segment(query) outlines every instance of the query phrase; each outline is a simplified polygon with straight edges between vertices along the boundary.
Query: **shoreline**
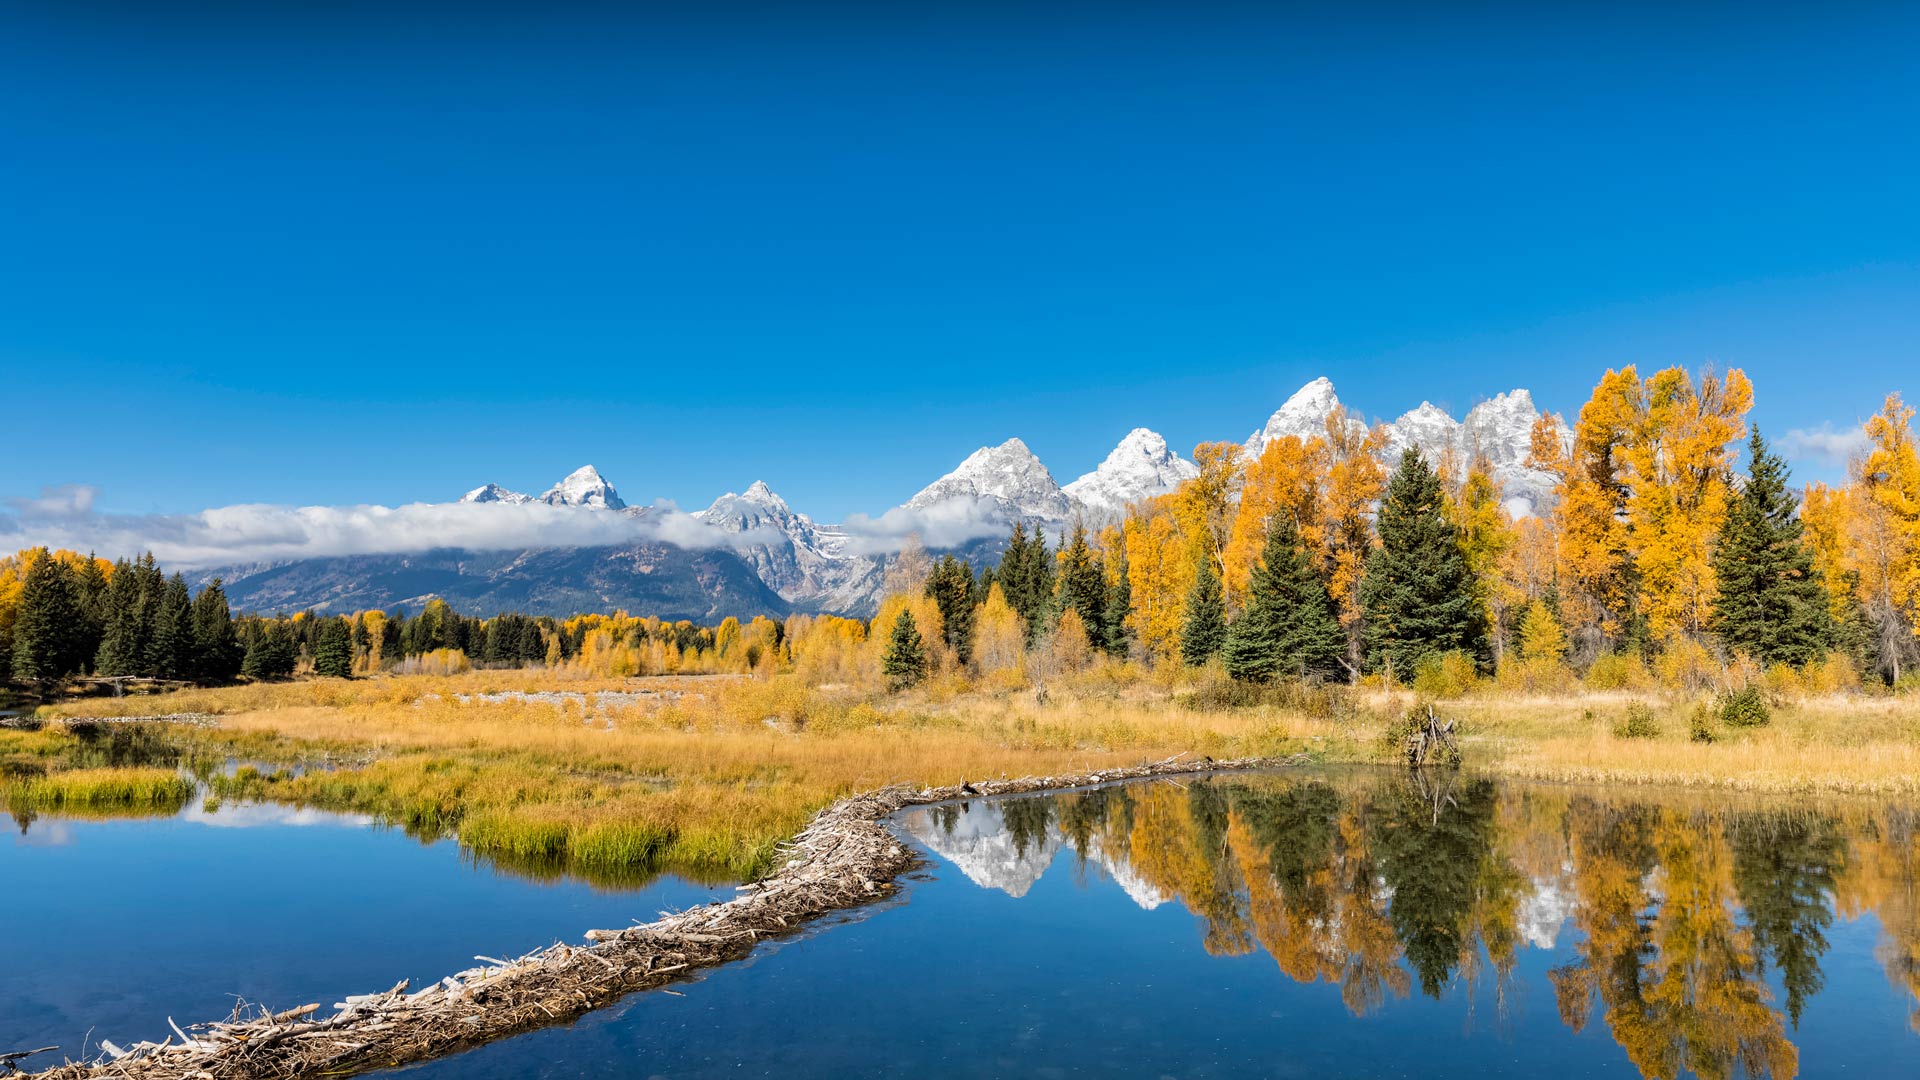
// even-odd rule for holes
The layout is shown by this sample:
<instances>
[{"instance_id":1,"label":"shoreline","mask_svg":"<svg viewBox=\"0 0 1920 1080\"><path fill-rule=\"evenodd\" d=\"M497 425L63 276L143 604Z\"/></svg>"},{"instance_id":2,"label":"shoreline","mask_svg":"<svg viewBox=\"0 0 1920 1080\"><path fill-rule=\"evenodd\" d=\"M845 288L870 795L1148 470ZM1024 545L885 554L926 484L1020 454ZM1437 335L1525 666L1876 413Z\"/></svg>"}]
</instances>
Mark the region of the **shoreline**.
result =
<instances>
[{"instance_id":1,"label":"shoreline","mask_svg":"<svg viewBox=\"0 0 1920 1080\"><path fill-rule=\"evenodd\" d=\"M384 992L348 996L327 1016L316 1003L280 1013L173 1027L178 1038L121 1049L104 1040L98 1056L19 1075L36 1080L79 1080L98 1077L239 1080L281 1080L325 1070L331 1075L352 1075L449 1056L488 1042L573 1020L637 991L655 988L746 955L763 939L788 936L824 916L870 904L898 893L897 879L921 859L885 822L898 810L965 799L1061 790L1160 776L1253 771L1299 765L1304 756L1189 760L1182 754L1158 761L1061 776L1028 777L914 789L900 784L847 797L821 811L779 850L789 857L769 874L738 888L741 895L620 930L589 930L585 946L560 943L511 960L477 957L485 963L413 992L404 980Z\"/></svg>"}]
</instances>

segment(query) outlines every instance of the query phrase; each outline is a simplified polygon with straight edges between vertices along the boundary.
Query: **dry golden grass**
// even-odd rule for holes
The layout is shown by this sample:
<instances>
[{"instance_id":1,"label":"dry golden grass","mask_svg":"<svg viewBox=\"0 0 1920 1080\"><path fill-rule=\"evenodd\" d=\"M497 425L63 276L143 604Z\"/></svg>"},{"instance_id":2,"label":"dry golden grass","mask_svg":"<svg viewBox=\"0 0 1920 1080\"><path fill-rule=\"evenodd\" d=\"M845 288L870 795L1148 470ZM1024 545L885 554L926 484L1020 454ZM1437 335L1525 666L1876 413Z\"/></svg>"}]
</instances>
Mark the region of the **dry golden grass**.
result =
<instances>
[{"instance_id":1,"label":"dry golden grass","mask_svg":"<svg viewBox=\"0 0 1920 1080\"><path fill-rule=\"evenodd\" d=\"M267 798L372 813L428 835L453 833L479 853L503 861L620 878L663 868L707 878L753 874L768 866L776 843L837 797L882 786L1089 770L1184 752L1219 757L1315 752L1326 761L1391 761L1387 729L1414 701L1406 693L1249 691L1210 673L1149 673L1122 665L1102 665L1073 677L1053 679L1044 700L1029 689L984 690L947 679L903 696L808 686L793 676L582 680L578 675L523 671L311 681L188 691L158 699L93 699L42 711L75 717L203 710L220 716L218 728L187 735L219 753L271 762L328 761L332 767L280 778L248 773L219 785L223 795ZM1920 791L1920 707L1907 698L1817 698L1777 705L1772 727L1728 732L1712 745L1688 741L1689 698L1618 692L1518 698L1485 688L1439 706L1460 719L1470 767L1566 781L1678 783L1763 790ZM1612 734L1617 717L1635 699L1651 703L1663 721L1656 739L1625 739ZM546 700L479 696L547 692Z\"/></svg>"}]
</instances>

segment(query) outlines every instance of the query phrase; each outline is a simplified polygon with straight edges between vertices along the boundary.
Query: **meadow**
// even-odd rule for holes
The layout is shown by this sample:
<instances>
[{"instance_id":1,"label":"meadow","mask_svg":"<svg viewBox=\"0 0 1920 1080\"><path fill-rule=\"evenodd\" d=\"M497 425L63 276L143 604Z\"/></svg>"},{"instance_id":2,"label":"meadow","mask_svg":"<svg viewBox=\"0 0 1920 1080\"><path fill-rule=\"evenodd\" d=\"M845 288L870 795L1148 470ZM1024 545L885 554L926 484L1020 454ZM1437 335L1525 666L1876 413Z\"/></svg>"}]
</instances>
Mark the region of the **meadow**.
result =
<instances>
[{"instance_id":1,"label":"meadow","mask_svg":"<svg viewBox=\"0 0 1920 1080\"><path fill-rule=\"evenodd\" d=\"M453 835L480 856L519 866L624 882L666 870L709 882L751 876L772 866L777 845L833 800L872 788L1084 771L1182 754L1217 758L1306 754L1328 763L1397 761L1400 718L1427 703L1457 723L1468 768L1566 782L1699 785L1773 792L1920 793L1920 698L1853 693L1770 692L1767 723L1743 728L1722 723L1720 698L1653 688L1522 693L1483 680L1420 699L1407 689L1245 685L1212 670L1155 672L1116 663L1049 680L1044 691L936 680L902 693L807 683L792 675L614 678L538 669L260 683L149 696L81 699L40 708L45 730L3 733L0 755L14 777L4 796L10 807L143 806L184 798L165 769L104 767L83 755L87 718L192 712L212 714L214 725L169 727L167 736L191 759L246 763L205 773L215 799L257 799L371 814L425 837Z\"/></svg>"}]
</instances>

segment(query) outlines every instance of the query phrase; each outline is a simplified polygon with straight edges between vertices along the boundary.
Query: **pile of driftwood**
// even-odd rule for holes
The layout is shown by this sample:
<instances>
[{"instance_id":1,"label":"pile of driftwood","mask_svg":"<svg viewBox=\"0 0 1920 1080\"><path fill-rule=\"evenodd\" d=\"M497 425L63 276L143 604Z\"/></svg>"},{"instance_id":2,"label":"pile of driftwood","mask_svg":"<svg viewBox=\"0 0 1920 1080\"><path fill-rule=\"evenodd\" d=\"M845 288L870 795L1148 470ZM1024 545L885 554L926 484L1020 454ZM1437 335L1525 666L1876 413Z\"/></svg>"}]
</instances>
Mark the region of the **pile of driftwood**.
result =
<instances>
[{"instance_id":1,"label":"pile of driftwood","mask_svg":"<svg viewBox=\"0 0 1920 1080\"><path fill-rule=\"evenodd\" d=\"M887 817L903 807L975 797L1060 789L1151 776L1254 768L1292 763L1260 759L1222 761L1173 759L1079 775L987 781L918 790L897 786L844 799L822 812L784 848L788 861L729 901L697 907L628 929L589 931L587 946L560 944L511 960L477 957L481 965L414 991L404 981L381 993L351 996L322 1017L317 1003L275 1014L262 1009L182 1030L160 1043L142 1042L123 1049L102 1039L100 1057L61 1065L33 1075L51 1080L109 1077L213 1080L338 1075L426 1060L497 1038L568 1020L634 991L666 984L695 970L744 955L760 940L793 932L811 919L886 897L917 856L884 824Z\"/></svg>"}]
</instances>

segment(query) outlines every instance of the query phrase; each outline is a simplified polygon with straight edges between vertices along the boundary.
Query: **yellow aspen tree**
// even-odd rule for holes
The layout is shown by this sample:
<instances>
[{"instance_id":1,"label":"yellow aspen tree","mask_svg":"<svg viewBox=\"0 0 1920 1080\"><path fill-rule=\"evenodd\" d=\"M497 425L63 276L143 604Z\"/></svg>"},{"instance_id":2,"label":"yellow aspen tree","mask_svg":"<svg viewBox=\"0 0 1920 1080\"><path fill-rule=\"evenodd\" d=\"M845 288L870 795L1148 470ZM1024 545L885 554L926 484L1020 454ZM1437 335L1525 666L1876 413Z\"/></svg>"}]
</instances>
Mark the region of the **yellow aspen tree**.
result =
<instances>
[{"instance_id":1,"label":"yellow aspen tree","mask_svg":"<svg viewBox=\"0 0 1920 1080\"><path fill-rule=\"evenodd\" d=\"M1185 599L1197 572L1190 545L1176 521L1171 505L1175 496L1167 495L1130 507L1124 527L1128 571L1133 607L1129 621L1138 641L1149 655L1164 660L1177 656Z\"/></svg>"},{"instance_id":2,"label":"yellow aspen tree","mask_svg":"<svg viewBox=\"0 0 1920 1080\"><path fill-rule=\"evenodd\" d=\"M1006 599L997 581L990 589L986 600L976 608L974 620L974 661L981 674L1020 670L1024 656L1025 628L1020 616Z\"/></svg>"},{"instance_id":3,"label":"yellow aspen tree","mask_svg":"<svg viewBox=\"0 0 1920 1080\"><path fill-rule=\"evenodd\" d=\"M1330 592L1349 637L1349 667L1358 670L1361 610L1358 593L1366 559L1375 542L1372 524L1374 507L1385 491L1386 473L1379 456L1387 441L1387 429L1381 424L1368 431L1351 422L1344 407L1336 409L1326 420L1327 469L1322 501L1323 547Z\"/></svg>"},{"instance_id":4,"label":"yellow aspen tree","mask_svg":"<svg viewBox=\"0 0 1920 1080\"><path fill-rule=\"evenodd\" d=\"M1527 604L1519 629L1518 651L1523 662L1558 662L1566 655L1567 641L1564 631L1545 600L1537 599Z\"/></svg>"},{"instance_id":5,"label":"yellow aspen tree","mask_svg":"<svg viewBox=\"0 0 1920 1080\"><path fill-rule=\"evenodd\" d=\"M1496 663L1502 650L1507 628L1504 618L1506 607L1501 602L1501 565L1517 540L1514 525L1503 504L1501 488L1481 459L1469 467L1461 484L1454 515L1461 531L1461 548L1472 578L1472 585L1492 628Z\"/></svg>"},{"instance_id":6,"label":"yellow aspen tree","mask_svg":"<svg viewBox=\"0 0 1920 1080\"><path fill-rule=\"evenodd\" d=\"M1852 487L1832 488L1820 483L1810 483L1804 492L1800 513L1806 543L1828 594L1829 613L1837 625L1846 619L1850 601L1860 577L1851 538L1854 528L1854 503L1857 493Z\"/></svg>"},{"instance_id":7,"label":"yellow aspen tree","mask_svg":"<svg viewBox=\"0 0 1920 1080\"><path fill-rule=\"evenodd\" d=\"M1182 483L1172 496L1171 508L1181 531L1188 542L1193 560L1213 559L1216 574L1222 571L1221 560L1229 540L1242 479L1241 456L1244 450L1239 444L1228 442L1204 442L1195 447L1193 460L1198 471L1196 476Z\"/></svg>"},{"instance_id":8,"label":"yellow aspen tree","mask_svg":"<svg viewBox=\"0 0 1920 1080\"><path fill-rule=\"evenodd\" d=\"M1276 514L1288 514L1297 523L1303 546L1316 553L1324 548L1325 538L1319 511L1321 488L1326 470L1326 442L1319 438L1303 442L1298 436L1287 436L1268 443L1260 457L1246 466L1241 492L1224 555L1221 575L1224 593L1231 598L1243 595L1265 545L1268 526Z\"/></svg>"},{"instance_id":9,"label":"yellow aspen tree","mask_svg":"<svg viewBox=\"0 0 1920 1080\"><path fill-rule=\"evenodd\" d=\"M1865 428L1872 445L1864 463L1862 478L1872 501L1887 512L1889 539L1884 575L1886 596L1900 610L1911 615L1920 600L1920 459L1911 425L1915 412L1896 392L1886 399L1881 412L1869 419Z\"/></svg>"},{"instance_id":10,"label":"yellow aspen tree","mask_svg":"<svg viewBox=\"0 0 1920 1080\"><path fill-rule=\"evenodd\" d=\"M1561 447L1558 418L1542 417L1534 427L1529 465L1557 475L1554 523L1558 544L1557 557L1563 616L1574 634L1591 642L1616 636L1624 629L1633 601L1631 556L1628 547L1625 500L1617 459L1637 412L1640 384L1635 367L1605 373L1577 418L1570 453Z\"/></svg>"},{"instance_id":11,"label":"yellow aspen tree","mask_svg":"<svg viewBox=\"0 0 1920 1080\"><path fill-rule=\"evenodd\" d=\"M1731 446L1745 435L1745 417L1752 404L1752 386L1742 371L1731 368L1723 378L1708 370L1696 384L1683 368L1673 366L1648 378L1637 400L1640 406L1623 447L1621 478L1626 485L1629 549L1635 560L1638 604L1655 639L1667 644L1683 634L1697 637L1706 631L1717 592L1711 556L1712 545L1726 518L1732 470Z\"/></svg>"}]
</instances>

